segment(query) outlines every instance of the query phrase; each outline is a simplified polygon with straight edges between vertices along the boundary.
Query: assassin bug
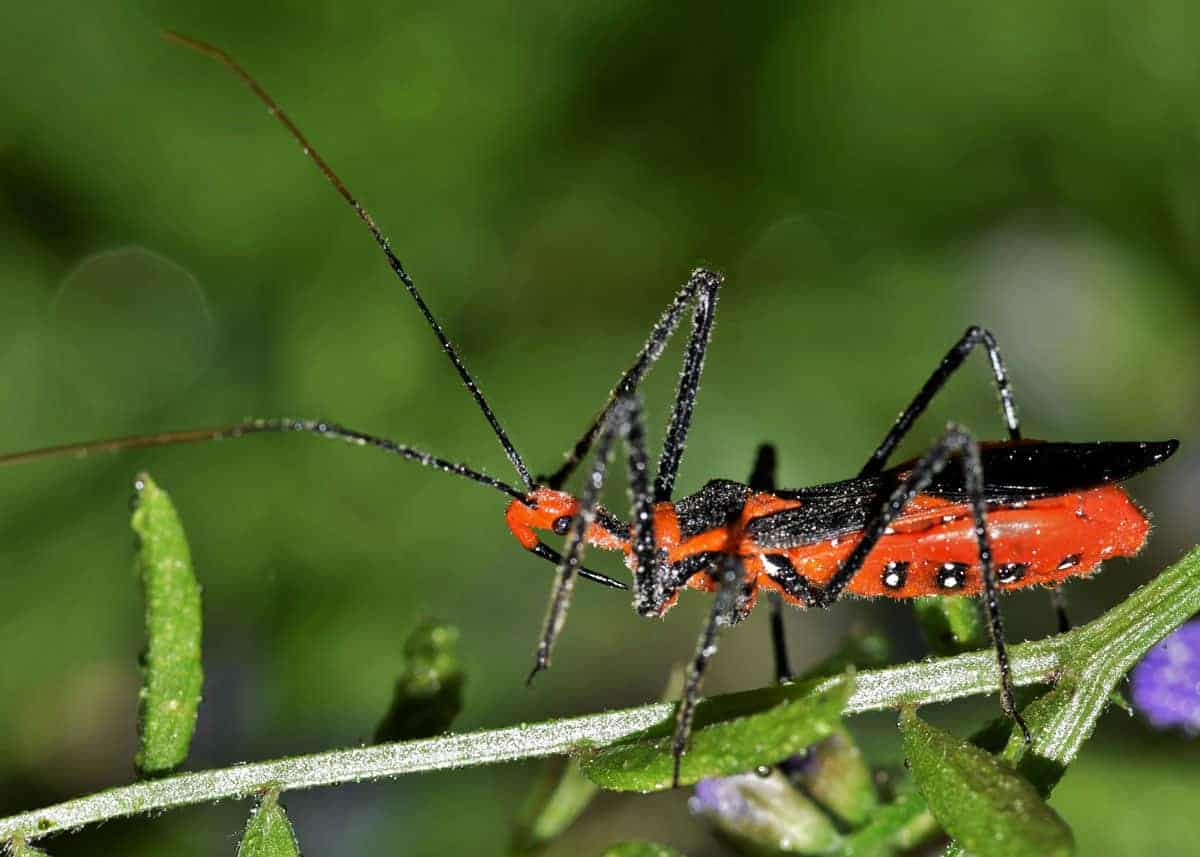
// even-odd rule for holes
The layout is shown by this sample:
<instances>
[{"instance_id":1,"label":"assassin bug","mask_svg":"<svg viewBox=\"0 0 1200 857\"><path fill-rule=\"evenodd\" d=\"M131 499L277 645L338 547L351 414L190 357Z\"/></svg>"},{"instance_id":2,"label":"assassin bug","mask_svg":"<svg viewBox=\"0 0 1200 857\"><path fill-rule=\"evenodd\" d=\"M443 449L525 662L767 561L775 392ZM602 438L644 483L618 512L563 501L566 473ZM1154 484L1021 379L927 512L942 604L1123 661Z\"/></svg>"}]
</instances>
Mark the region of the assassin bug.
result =
<instances>
[{"instance_id":1,"label":"assassin bug","mask_svg":"<svg viewBox=\"0 0 1200 857\"><path fill-rule=\"evenodd\" d=\"M722 282L720 275L698 268L676 294L598 414L554 473L536 480L508 437L480 389L376 223L261 86L219 48L170 33L168 37L224 63L268 107L366 226L482 412L520 478L518 486L390 440L322 421L283 419L252 420L226 426L75 444L1 456L0 463L280 432L305 432L378 448L490 487L507 496L507 526L524 549L556 565L555 583L530 678L548 666L578 576L619 589L627 585L582 566L584 546L622 552L633 575L633 607L639 615L662 617L687 587L716 593L690 667L673 740L676 785L703 676L721 628L747 617L761 591L799 607L829 607L845 594L907 598L931 594L982 595L997 658L1002 707L1029 736L1014 704L997 593L1089 574L1106 558L1135 555L1147 539L1148 520L1117 484L1172 455L1178 442L1050 443L1023 440L1002 359L992 334L974 326L953 346L853 479L792 491L774 489L774 448L762 447L748 484L715 479L690 496L673 501L674 486L691 421ZM891 454L946 382L978 345L986 351L1009 439L981 445L962 427L951 425L928 453L916 460L886 469ZM638 388L690 308L691 328L664 444L651 480ZM632 507L631 521L623 521L598 503L617 443L625 447ZM562 488L591 452L593 459L578 497ZM542 540L539 531L566 537L561 555ZM776 651L782 651L776 620Z\"/></svg>"}]
</instances>

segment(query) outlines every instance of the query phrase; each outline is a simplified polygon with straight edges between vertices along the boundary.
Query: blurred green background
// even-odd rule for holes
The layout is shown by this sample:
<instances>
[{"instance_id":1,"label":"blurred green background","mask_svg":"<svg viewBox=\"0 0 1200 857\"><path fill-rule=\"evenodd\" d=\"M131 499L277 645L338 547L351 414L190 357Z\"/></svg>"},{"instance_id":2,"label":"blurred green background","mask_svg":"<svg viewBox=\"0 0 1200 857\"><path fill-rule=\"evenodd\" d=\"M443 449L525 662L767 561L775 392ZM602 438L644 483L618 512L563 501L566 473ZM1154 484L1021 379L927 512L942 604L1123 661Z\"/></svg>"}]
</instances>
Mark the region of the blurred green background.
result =
<instances>
[{"instance_id":1,"label":"blurred green background","mask_svg":"<svg viewBox=\"0 0 1200 857\"><path fill-rule=\"evenodd\" d=\"M728 276L680 487L686 493L712 477L745 478L757 442L778 443L785 486L850 476L966 324L989 325L1005 350L1028 435L1056 439L1182 439L1181 453L1132 488L1156 518L1149 550L1067 590L1077 619L1095 617L1197 539L1200 414L1200 32L1192 3L1038 2L761 4L523 3L294 4L46 3L7 7L0 81L0 441L3 450L272 415L327 417L512 476L498 446L360 225L252 98L219 67L158 38L166 25L225 46L276 95L383 225L533 468L548 471L591 416L688 270L706 263ZM424 614L459 625L468 683L461 730L637 704L658 696L670 665L688 656L708 600L687 596L664 624L637 619L622 594L581 585L552 671L524 689L551 571L512 544L495 494L402 462L305 437L259 437L237 442L22 466L0 478L0 812L14 812L130 780L141 629L127 512L133 474L146 468L172 493L186 521L205 590L207 685L191 766L199 768L365 741L386 707L406 631ZM307 853L502 854L516 807L540 768L529 763L298 794L286 800ZM1200 748L1114 712L1053 797L1087 854L1194 854ZM230 854L247 807L223 803L90 830L51 842L55 855ZM617 838L653 837L697 855L722 853L678 795L603 797L552 854L592 854ZM857 601L822 615L789 615L794 659L802 665L829 651L853 622L886 625L902 658L921 653L908 609ZM905 447L914 453L951 417L990 437L1002 428L982 358L974 358ZM716 693L770 680L765 611L726 636L708 688ZM1044 594L1006 598L1014 639L1052 630ZM679 362L675 347L644 390L659 438ZM887 760L899 756L892 718L855 722Z\"/></svg>"}]
</instances>

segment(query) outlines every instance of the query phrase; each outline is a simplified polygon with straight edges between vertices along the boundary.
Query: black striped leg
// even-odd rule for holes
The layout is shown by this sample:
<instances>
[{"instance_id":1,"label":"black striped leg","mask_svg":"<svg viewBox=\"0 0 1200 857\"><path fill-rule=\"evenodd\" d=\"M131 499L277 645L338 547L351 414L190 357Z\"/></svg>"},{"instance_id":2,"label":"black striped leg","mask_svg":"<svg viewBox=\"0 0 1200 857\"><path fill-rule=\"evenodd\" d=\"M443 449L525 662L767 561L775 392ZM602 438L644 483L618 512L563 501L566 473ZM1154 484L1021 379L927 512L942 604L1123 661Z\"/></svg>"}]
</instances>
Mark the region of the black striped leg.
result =
<instances>
[{"instance_id":1,"label":"black striped leg","mask_svg":"<svg viewBox=\"0 0 1200 857\"><path fill-rule=\"evenodd\" d=\"M793 676L788 655L783 617L783 598L778 592L767 592L773 655L777 682L783 683L791 680ZM747 485L753 490L761 492L773 492L776 487L776 470L777 458L774 445L764 444L757 449L755 463Z\"/></svg>"},{"instance_id":2,"label":"black striped leg","mask_svg":"<svg viewBox=\"0 0 1200 857\"><path fill-rule=\"evenodd\" d=\"M1006 428L1010 440L1020 440L1021 432L1007 372L993 333L974 324L967 329L961 338L945 355L926 382L894 424L860 471L859 476L875 475L883 470L889 457L949 379L962 365L966 358L975 347L982 344L986 352L999 399ZM1070 630L1071 624L1066 611L1066 601L1060 586L1052 591L1051 601L1060 631Z\"/></svg>"},{"instance_id":3,"label":"black striped leg","mask_svg":"<svg viewBox=\"0 0 1200 857\"><path fill-rule=\"evenodd\" d=\"M976 346L982 344L986 351L1009 437L1013 440L1021 439L1020 429L1005 367L998 350L994 336L988 331L978 326L971 326L948 352L869 458L860 471L859 476L875 475L883 470L889 457L933 399Z\"/></svg>"},{"instance_id":4,"label":"black striped leg","mask_svg":"<svg viewBox=\"0 0 1200 857\"><path fill-rule=\"evenodd\" d=\"M666 501L671 499L675 480L686 443L715 316L718 289L722 281L720 276L704 271L693 274L702 280L697 292L692 321L692 329L687 346L671 419L667 428L664 445L660 455L653 491L654 501Z\"/></svg>"},{"instance_id":5,"label":"black striped leg","mask_svg":"<svg viewBox=\"0 0 1200 857\"><path fill-rule=\"evenodd\" d=\"M660 356L678 325L687 306L694 303L691 335L687 346L683 372L664 455L671 449L674 463L667 466L660 462L659 477L660 483L665 473L671 474L666 496L659 499L668 499L688 429L704 357L710 338L718 291L722 281L721 276L703 269L696 269L660 317L632 364L620 378L602 409L567 455L563 463L555 472L539 481L555 490L561 488L587 454L615 404L621 397L634 394L650 369Z\"/></svg>"},{"instance_id":6,"label":"black striped leg","mask_svg":"<svg viewBox=\"0 0 1200 857\"><path fill-rule=\"evenodd\" d=\"M999 668L1001 700L1003 711L1016 722L1028 743L1031 739L1028 728L1015 706L1003 624L998 602L998 590L990 542L986 528L985 501L983 495L983 475L977 442L962 428L952 423L935 446L917 462L907 477L866 525L861 539L824 588L816 593L815 606L827 607L837 600L857 573L863 569L865 561L888 527L910 501L926 488L934 476L940 472L952 457L958 457L963 470L965 488L971 506L982 574L985 609Z\"/></svg>"},{"instance_id":7,"label":"black striped leg","mask_svg":"<svg viewBox=\"0 0 1200 857\"><path fill-rule=\"evenodd\" d=\"M744 585L744 573L741 559L735 555L723 555L716 570L719 585L710 614L699 637L694 655L687 673L683 697L677 710L675 731L672 744L672 752L674 759L672 786L678 788L682 758L686 750L693 723L703 677L711 657L715 654L717 637L720 627L736 623L744 612L748 601Z\"/></svg>"},{"instance_id":8,"label":"black striped leg","mask_svg":"<svg viewBox=\"0 0 1200 857\"><path fill-rule=\"evenodd\" d=\"M596 516L596 509L606 477L614 441L619 434L624 440L628 457L630 488L633 498L633 537L638 566L635 576L635 605L643 588L652 592L661 587L652 522L652 506L648 492L647 468L640 402L635 396L622 396L610 411L595 444L594 462L581 494L579 510L568 527L563 557L557 568L555 583L535 658L535 665L526 682L531 682L536 674L549 666L553 645L564 623L576 577L580 573L586 533Z\"/></svg>"}]
</instances>

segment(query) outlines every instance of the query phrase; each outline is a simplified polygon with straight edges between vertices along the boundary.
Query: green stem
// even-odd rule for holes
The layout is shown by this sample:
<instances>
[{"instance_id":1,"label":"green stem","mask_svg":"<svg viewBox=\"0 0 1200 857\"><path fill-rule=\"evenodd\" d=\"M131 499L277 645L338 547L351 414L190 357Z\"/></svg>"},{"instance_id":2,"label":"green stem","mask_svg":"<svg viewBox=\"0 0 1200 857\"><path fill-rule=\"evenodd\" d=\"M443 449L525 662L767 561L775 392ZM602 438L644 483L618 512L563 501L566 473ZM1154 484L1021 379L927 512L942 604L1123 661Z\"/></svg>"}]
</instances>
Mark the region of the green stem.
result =
<instances>
[{"instance_id":1,"label":"green stem","mask_svg":"<svg viewBox=\"0 0 1200 857\"><path fill-rule=\"evenodd\" d=\"M1092 733L1099 717L1109 703L1113 692L1124 675L1143 657L1147 650L1200 610L1200 548L1196 548L1175 565L1135 592L1103 616L1063 637L1063 670L1076 685L1069 702L1037 735L1032 749L1038 755L1066 768Z\"/></svg>"},{"instance_id":2,"label":"green stem","mask_svg":"<svg viewBox=\"0 0 1200 857\"><path fill-rule=\"evenodd\" d=\"M168 777L116 788L0 820L0 843L20 835L29 840L115 818L229 798L243 798L270 788L289 790L395 777L402 774L471 766L570 753L584 745L605 746L674 717L674 703L657 703L637 708L481 732L334 751ZM1112 685L1156 642L1200 609L1200 552L1198 548L1096 621L1064 635L1011 647L1010 652L1015 685L1048 683L1063 669L1096 679L1098 686ZM997 690L995 659L989 650L859 673L845 709L846 714L897 707L902 703L929 704ZM1057 733L1058 757L1070 756L1089 731L1102 702L1081 706L1077 717L1066 718ZM764 700L778 700L776 691L763 689Z\"/></svg>"}]
</instances>

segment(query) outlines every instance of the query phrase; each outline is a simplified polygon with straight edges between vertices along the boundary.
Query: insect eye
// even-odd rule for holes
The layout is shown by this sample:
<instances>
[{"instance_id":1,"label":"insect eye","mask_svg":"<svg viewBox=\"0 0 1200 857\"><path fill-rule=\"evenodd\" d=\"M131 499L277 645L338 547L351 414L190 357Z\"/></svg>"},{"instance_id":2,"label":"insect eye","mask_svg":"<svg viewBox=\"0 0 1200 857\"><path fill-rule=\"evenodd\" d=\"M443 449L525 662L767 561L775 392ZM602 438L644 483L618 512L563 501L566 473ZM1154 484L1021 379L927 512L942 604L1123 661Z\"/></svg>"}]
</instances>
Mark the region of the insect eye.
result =
<instances>
[{"instance_id":1,"label":"insect eye","mask_svg":"<svg viewBox=\"0 0 1200 857\"><path fill-rule=\"evenodd\" d=\"M572 518L569 516L562 516L554 520L552 524L552 531L558 535L565 535L569 529Z\"/></svg>"}]
</instances>

